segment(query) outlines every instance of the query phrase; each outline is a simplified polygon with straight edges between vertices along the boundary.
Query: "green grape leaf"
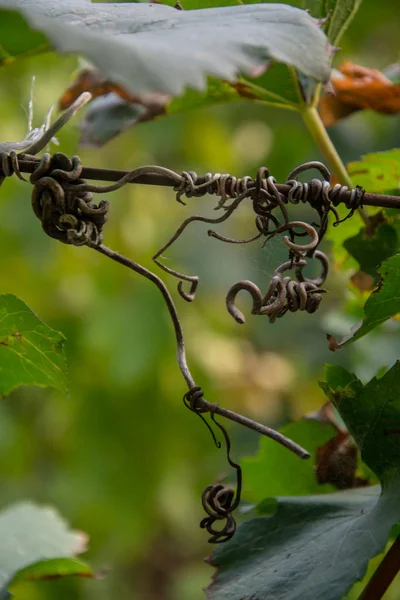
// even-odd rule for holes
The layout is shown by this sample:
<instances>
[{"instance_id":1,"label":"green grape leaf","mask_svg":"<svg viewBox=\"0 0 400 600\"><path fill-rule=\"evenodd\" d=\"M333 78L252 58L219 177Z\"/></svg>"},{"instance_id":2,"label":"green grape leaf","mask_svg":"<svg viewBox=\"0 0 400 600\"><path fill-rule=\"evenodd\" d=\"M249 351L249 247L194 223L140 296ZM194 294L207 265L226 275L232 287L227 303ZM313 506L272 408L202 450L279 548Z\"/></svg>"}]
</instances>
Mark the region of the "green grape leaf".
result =
<instances>
[{"instance_id":1,"label":"green grape leaf","mask_svg":"<svg viewBox=\"0 0 400 600\"><path fill-rule=\"evenodd\" d=\"M308 460L299 461L298 457L291 453L286 449L269 438L261 437L259 451L256 456L244 459L241 463L243 474L243 495L248 501L259 502L267 497L280 496L284 494L301 495L323 493L334 490L331 486L318 484L314 469L317 450L336 435L336 430L332 425L312 419L303 419L284 426L280 431L286 436L307 449L311 456Z\"/></svg>"},{"instance_id":2,"label":"green grape leaf","mask_svg":"<svg viewBox=\"0 0 400 600\"><path fill-rule=\"evenodd\" d=\"M385 152L381 152L364 155L360 161L352 162L347 165L347 169L352 180L355 185L359 185L371 193L393 193L398 194L400 191L400 149L394 149Z\"/></svg>"},{"instance_id":3,"label":"green grape leaf","mask_svg":"<svg viewBox=\"0 0 400 600\"><path fill-rule=\"evenodd\" d=\"M13 295L0 295L0 395L6 395L20 385L34 385L42 387L52 387L65 393L67 389L66 363L63 348L65 337L60 333L55 331L43 323L26 304Z\"/></svg>"},{"instance_id":4,"label":"green grape leaf","mask_svg":"<svg viewBox=\"0 0 400 600\"><path fill-rule=\"evenodd\" d=\"M94 576L91 567L84 562L75 558L55 558L40 561L30 565L18 571L12 580L8 587L12 591L14 587L23 582L30 581L37 581L49 579L55 579L72 576L90 578Z\"/></svg>"},{"instance_id":5,"label":"green grape leaf","mask_svg":"<svg viewBox=\"0 0 400 600\"><path fill-rule=\"evenodd\" d=\"M400 311L400 254L397 254L384 261L378 271L380 278L377 288L373 291L367 300L364 307L364 318L360 326L355 328L350 334L338 342L333 335L328 334L329 346L331 350L336 350L353 342L356 341L389 319L396 316Z\"/></svg>"},{"instance_id":6,"label":"green grape leaf","mask_svg":"<svg viewBox=\"0 0 400 600\"><path fill-rule=\"evenodd\" d=\"M45 36L41 33L30 28L21 15L10 10L0 10L0 67L10 63L17 58L38 53L43 52L49 49L49 45Z\"/></svg>"},{"instance_id":7,"label":"green grape leaf","mask_svg":"<svg viewBox=\"0 0 400 600\"><path fill-rule=\"evenodd\" d=\"M362 459L367 465L379 478L385 489L400 477L400 362L398 361L381 377L375 377L364 386L359 381L353 374L347 374L351 382L343 387L339 370L344 371L342 367L330 366L329 371L325 371L325 382L321 383L325 392L335 405L349 430L360 449Z\"/></svg>"},{"instance_id":8,"label":"green grape leaf","mask_svg":"<svg viewBox=\"0 0 400 600\"><path fill-rule=\"evenodd\" d=\"M240 525L232 541L220 545L213 554L210 563L218 568L213 581L207 591L209 600L271 600L313 600L320 598L326 600L340 600L357 579L361 579L367 567L369 559L380 552L386 544L392 526L400 517L398 502L400 484L396 484L385 496L379 496L380 490L379 486L317 496L276 498L276 513L271 516L271 503L261 504L257 509L258 516Z\"/></svg>"},{"instance_id":9,"label":"green grape leaf","mask_svg":"<svg viewBox=\"0 0 400 600\"><path fill-rule=\"evenodd\" d=\"M361 229L357 235L346 240L343 245L346 250L359 264L360 270L377 280L377 269L384 260L394 255L399 249L399 243L397 231L394 227L387 223L382 223L371 236L367 234L365 228Z\"/></svg>"},{"instance_id":10,"label":"green grape leaf","mask_svg":"<svg viewBox=\"0 0 400 600\"><path fill-rule=\"evenodd\" d=\"M301 0L301 7L305 9L309 9L312 16L323 19L329 16L324 28L327 35L332 44L337 45L341 38L353 19L361 4L362 0Z\"/></svg>"},{"instance_id":11,"label":"green grape leaf","mask_svg":"<svg viewBox=\"0 0 400 600\"><path fill-rule=\"evenodd\" d=\"M342 238L342 248L337 251L343 255L345 251L359 263L360 270L373 278L370 283L370 288L377 283L377 269L384 260L399 252L400 221L397 210L385 210L371 216L371 227L360 229L357 234L350 237L346 233L346 229L338 228ZM400 173L400 150L390 150L390 151L371 154L363 156L362 160L348 164L347 169L355 185L359 185L371 193L386 193L395 194L399 193Z\"/></svg>"},{"instance_id":12,"label":"green grape leaf","mask_svg":"<svg viewBox=\"0 0 400 600\"><path fill-rule=\"evenodd\" d=\"M53 508L36 506L31 503L24 502L3 509L0 513L0 598L8 598L8 585L24 580L72 574L73 569L77 575L80 570L82 574L89 575L89 567L70 563L63 563L62 558L71 558L86 550L86 535L69 529L66 523ZM45 564L38 565L39 561L43 561L47 559L58 559Z\"/></svg>"},{"instance_id":13,"label":"green grape leaf","mask_svg":"<svg viewBox=\"0 0 400 600\"><path fill-rule=\"evenodd\" d=\"M379 478L382 485L317 496L277 498L273 504L270 499L262 502L252 511L256 516L241 524L232 540L218 547L209 562L218 568L208 592L209 600L239 600L255 598L259 600L314 600L319 597L328 600L341 600L355 582L363 577L370 559L384 550L393 526L400 520L400 505L398 501L400 490L400 368L399 361L381 378L374 378L364 386L356 377L341 367L329 366L325 372L325 381L321 385L328 397L332 400L359 447L363 461Z\"/></svg>"},{"instance_id":14,"label":"green grape leaf","mask_svg":"<svg viewBox=\"0 0 400 600\"><path fill-rule=\"evenodd\" d=\"M239 72L250 76L260 72L272 60L293 66L301 73L318 81L329 80L332 49L327 38L309 14L292 6L271 3L181 11L165 5L133 3L93 3L86 0L67 0L57 3L52 0L19 0L17 4L12 0L0 0L0 7L19 10L33 28L46 35L58 52L82 54L101 70L103 74L115 83L138 95L157 93L180 95L185 88L204 89L206 75L232 81L236 80Z\"/></svg>"}]
</instances>

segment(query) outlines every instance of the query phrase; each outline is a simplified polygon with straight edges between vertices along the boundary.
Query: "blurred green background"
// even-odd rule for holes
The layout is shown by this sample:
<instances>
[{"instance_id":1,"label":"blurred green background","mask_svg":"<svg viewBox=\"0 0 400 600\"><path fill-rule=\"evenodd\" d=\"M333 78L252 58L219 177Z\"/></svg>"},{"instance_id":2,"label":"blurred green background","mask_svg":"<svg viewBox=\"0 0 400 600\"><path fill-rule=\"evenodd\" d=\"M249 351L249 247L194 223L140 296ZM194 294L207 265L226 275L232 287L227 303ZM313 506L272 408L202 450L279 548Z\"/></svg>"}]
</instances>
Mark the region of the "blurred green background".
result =
<instances>
[{"instance_id":1,"label":"blurred green background","mask_svg":"<svg viewBox=\"0 0 400 600\"><path fill-rule=\"evenodd\" d=\"M11 292L22 298L47 324L65 333L70 384L69 399L49 390L21 389L0 403L0 438L1 506L25 498L56 506L74 527L90 534L89 561L97 571L107 572L104 580L73 580L24 585L16 597L34 599L201 600L213 570L203 562L211 548L198 524L203 515L200 502L202 488L229 474L223 450L218 452L201 420L184 408L182 401L185 385L176 364L173 332L159 291L147 281L85 248L67 247L45 236L31 209L29 186L13 178L2 185L0 203L0 293ZM174 295L185 332L188 357L197 382L203 386L208 399L274 426L319 408L325 400L317 384L324 362L341 363L367 380L382 366L390 366L399 355L400 342L390 325L338 354L329 353L325 333L346 334L360 317L361 296L348 286L349 271L332 272L326 286L330 291L317 315L288 314L272 326L266 319L250 316L248 299L240 300L248 319L246 325L238 326L225 310L225 293L236 280L249 278L265 289L273 272L285 255L277 239L267 245L231 246L207 237L207 227L196 223L168 253L168 265L201 277L196 302L187 305L177 294L175 279L161 273ZM307 160L322 159L298 115L244 102L186 113L133 127L102 149L78 149L78 116L59 134L60 150L71 155L78 152L85 165L130 169L145 164L158 164L177 170L254 175L259 166L266 165L280 182L291 169ZM188 215L198 213L214 216L215 199L190 199L186 207L175 202L173 190L132 186L108 196L112 206L104 243L152 269L151 257ZM36 127L71 81L79 60L47 54L15 63L0 70L1 141L22 140L27 131L27 113L32 76L36 76L34 107ZM335 60L336 65L346 58L362 65L382 69L398 59L399 1L364 0ZM359 159L362 154L399 146L399 118L359 112L332 129L331 136L345 162ZM235 458L244 457L257 452L258 435L230 425ZM219 231L245 238L253 221L249 208L244 207ZM353 217L354 232L362 223ZM399 597L388 591L387 600Z\"/></svg>"}]
</instances>

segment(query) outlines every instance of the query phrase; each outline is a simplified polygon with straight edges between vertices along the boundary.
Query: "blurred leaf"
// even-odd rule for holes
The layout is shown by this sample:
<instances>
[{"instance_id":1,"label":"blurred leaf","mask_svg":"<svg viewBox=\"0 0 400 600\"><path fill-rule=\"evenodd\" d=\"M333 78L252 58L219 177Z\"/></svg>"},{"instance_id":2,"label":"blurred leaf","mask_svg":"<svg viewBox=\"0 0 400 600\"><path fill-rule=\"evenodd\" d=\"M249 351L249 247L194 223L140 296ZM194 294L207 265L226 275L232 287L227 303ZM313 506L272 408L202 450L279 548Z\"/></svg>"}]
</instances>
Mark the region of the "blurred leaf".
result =
<instances>
[{"instance_id":1,"label":"blurred leaf","mask_svg":"<svg viewBox=\"0 0 400 600\"><path fill-rule=\"evenodd\" d=\"M357 476L358 462L358 450L356 445L348 432L339 432L336 436L321 447L317 449L317 456L315 470L316 478L319 484L325 484L330 483L340 490L362 487L369 484L367 478Z\"/></svg>"},{"instance_id":2,"label":"blurred leaf","mask_svg":"<svg viewBox=\"0 0 400 600\"><path fill-rule=\"evenodd\" d=\"M202 9L209 8L213 8L223 6L236 6L242 3L241 0L186 0L182 0L180 3L184 10ZM176 4L175 0L168 0L163 4L168 4L172 6Z\"/></svg>"},{"instance_id":3,"label":"blurred leaf","mask_svg":"<svg viewBox=\"0 0 400 600\"><path fill-rule=\"evenodd\" d=\"M361 161L354 162L347 164L347 169L355 185L359 185L371 193L389 193L392 191L399 192L400 182L400 149L394 149L389 151L369 154L363 156Z\"/></svg>"},{"instance_id":4,"label":"blurred leaf","mask_svg":"<svg viewBox=\"0 0 400 600\"><path fill-rule=\"evenodd\" d=\"M79 72L73 83L68 87L59 100L60 109L66 109L85 91L89 91L94 97L86 112L80 127L82 133L80 141L83 145L101 146L120 133L138 123L151 120L162 115L176 114L189 110L222 103L247 100L258 100L277 104L279 99L276 95L241 78L235 84L209 77L207 81L207 88L204 92L188 89L183 96L172 99L168 95L156 94L149 94L145 96L135 96L123 88L112 83L103 77L98 69L86 68Z\"/></svg>"},{"instance_id":5,"label":"blurred leaf","mask_svg":"<svg viewBox=\"0 0 400 600\"><path fill-rule=\"evenodd\" d=\"M285 64L277 63L273 63L270 67L255 80L255 82L259 88L264 89L267 96L259 99L268 100L268 93L271 94L270 102L286 107L292 107L300 106L304 99L299 96L299 87L297 83L292 69ZM305 89L308 84L315 86L315 80L304 77L304 83L303 88Z\"/></svg>"},{"instance_id":6,"label":"blurred leaf","mask_svg":"<svg viewBox=\"0 0 400 600\"><path fill-rule=\"evenodd\" d=\"M378 270L381 278L376 289L371 294L367 300L364 307L364 319L360 327L344 338L338 343L333 335L328 334L329 346L331 350L335 350L351 343L361 338L367 333L387 320L397 315L400 311L400 253L384 261L382 265Z\"/></svg>"},{"instance_id":7,"label":"blurred leaf","mask_svg":"<svg viewBox=\"0 0 400 600\"><path fill-rule=\"evenodd\" d=\"M243 471L244 493L245 499L254 502L259 502L267 497L279 496L284 494L297 495L304 495L328 492L332 489L328 487L323 487L318 483L314 470L316 459L317 449L322 446L335 435L336 431L332 425L311 419L304 419L284 426L280 431L286 436L307 449L311 456L308 460L300 460L285 448L265 436L260 439L260 449L256 456L244 459L241 464Z\"/></svg>"},{"instance_id":8,"label":"blurred leaf","mask_svg":"<svg viewBox=\"0 0 400 600\"><path fill-rule=\"evenodd\" d=\"M339 41L353 19L361 4L362 0L302 0L301 7L310 11L311 15L317 18L323 19L328 18L324 28L327 36L332 44L336 45Z\"/></svg>"},{"instance_id":9,"label":"blurred leaf","mask_svg":"<svg viewBox=\"0 0 400 600\"><path fill-rule=\"evenodd\" d=\"M335 93L321 97L319 109L325 126L331 126L343 118L359 110L371 110L385 114L397 114L400 110L400 85L395 83L378 70L370 69L345 61L338 70L332 72L331 80Z\"/></svg>"},{"instance_id":10,"label":"blurred leaf","mask_svg":"<svg viewBox=\"0 0 400 600\"><path fill-rule=\"evenodd\" d=\"M122 87L111 82L104 78L100 71L93 67L86 67L78 72L72 84L67 88L58 101L58 106L60 110L67 110L81 94L86 91L90 92L93 98L101 97L112 93L129 102L138 102L137 97L130 93Z\"/></svg>"},{"instance_id":11,"label":"blurred leaf","mask_svg":"<svg viewBox=\"0 0 400 600\"><path fill-rule=\"evenodd\" d=\"M18 571L9 585L10 588L24 581L38 581L48 579L55 579L70 576L93 578L93 571L87 564L75 558L55 558L55 559L40 560L42 561L30 565Z\"/></svg>"},{"instance_id":12,"label":"blurred leaf","mask_svg":"<svg viewBox=\"0 0 400 600\"><path fill-rule=\"evenodd\" d=\"M66 393L67 386L66 365L63 349L64 336L45 325L29 308L26 304L11 294L0 296L0 395L7 394L20 385L36 385L42 387L52 387Z\"/></svg>"},{"instance_id":13,"label":"blurred leaf","mask_svg":"<svg viewBox=\"0 0 400 600\"><path fill-rule=\"evenodd\" d=\"M368 274L375 280L377 279L377 269L384 260L394 255L398 250L398 236L396 231L390 224L384 223L377 227L376 231L372 236L367 234L365 228L361 229L359 233L355 236L346 240L343 245L350 255L359 263L361 271Z\"/></svg>"},{"instance_id":14,"label":"blurred leaf","mask_svg":"<svg viewBox=\"0 0 400 600\"><path fill-rule=\"evenodd\" d=\"M143 103L135 102L127 102L114 93L109 93L104 96L95 98L89 105L79 126L81 132L80 139L80 144L87 146L101 146L129 128L141 122L151 120L157 116L164 113L165 109L159 105L147 106Z\"/></svg>"},{"instance_id":15,"label":"blurred leaf","mask_svg":"<svg viewBox=\"0 0 400 600\"><path fill-rule=\"evenodd\" d=\"M42 52L49 49L49 45L46 38L43 34L31 29L21 15L13 11L0 9L0 67L11 62L15 59L22 56Z\"/></svg>"},{"instance_id":16,"label":"blurred leaf","mask_svg":"<svg viewBox=\"0 0 400 600\"><path fill-rule=\"evenodd\" d=\"M176 95L181 93L186 86L204 90L205 74L213 75L219 78L233 80L239 71L250 75L264 67L268 60L273 59L293 66L304 74L319 81L328 81L330 70L331 48L326 37L307 12L282 4L243 5L194 11L180 11L168 6L156 4L97 4L79 0L55 3L51 0L30 1L26 0L18 4L18 8L34 28L46 34L58 51L82 53L101 70L107 78L120 85L126 86L131 92L142 95L155 92ZM10 0L0 0L0 7L15 8L15 4Z\"/></svg>"},{"instance_id":17,"label":"blurred leaf","mask_svg":"<svg viewBox=\"0 0 400 600\"><path fill-rule=\"evenodd\" d=\"M65 522L52 507L38 507L30 503L21 503L9 507L0 512L0 597L8 598L7 588L19 571L46 559L65 557L72 557L86 550L86 536L82 533L71 531ZM52 561L47 572L50 576L50 568L54 569L53 573L58 576L62 571L72 569L72 565L61 565L62 561ZM34 571L39 578L39 572L45 573L46 569L45 565L40 566L36 565ZM26 578L23 574L18 574L17 579Z\"/></svg>"},{"instance_id":18,"label":"blurred leaf","mask_svg":"<svg viewBox=\"0 0 400 600\"><path fill-rule=\"evenodd\" d=\"M329 366L325 372L326 381L321 385L332 400L359 447L364 461L380 479L383 491L377 486L334 494L299 498L278 498L274 516L254 518L240 525L234 539L218 548L212 556L211 563L219 568L209 589L209 598L219 600L241 600L245 598L284 600L314 600L319 597L328 600L340 600L355 582L363 577L370 559L385 548L392 526L400 520L400 506L398 501L400 490L400 361L382 377L373 379L365 386L353 375L341 367ZM271 501L258 506L258 514L271 514Z\"/></svg>"}]
</instances>

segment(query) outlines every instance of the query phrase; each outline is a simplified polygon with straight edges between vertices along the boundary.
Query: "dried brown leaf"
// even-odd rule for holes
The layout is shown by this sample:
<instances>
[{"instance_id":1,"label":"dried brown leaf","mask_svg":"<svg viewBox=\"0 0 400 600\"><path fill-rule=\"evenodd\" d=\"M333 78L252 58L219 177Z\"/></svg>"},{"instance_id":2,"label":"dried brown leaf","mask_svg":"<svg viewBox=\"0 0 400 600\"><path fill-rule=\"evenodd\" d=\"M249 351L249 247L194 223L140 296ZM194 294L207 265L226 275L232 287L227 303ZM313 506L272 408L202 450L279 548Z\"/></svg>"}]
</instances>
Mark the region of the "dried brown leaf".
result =
<instances>
[{"instance_id":1,"label":"dried brown leaf","mask_svg":"<svg viewBox=\"0 0 400 600\"><path fill-rule=\"evenodd\" d=\"M331 82L336 95L326 95L321 97L319 110L325 126L330 126L356 111L366 109L385 114L395 114L400 112L400 85L393 82L380 71L375 69L370 69L345 61L331 77Z\"/></svg>"}]
</instances>

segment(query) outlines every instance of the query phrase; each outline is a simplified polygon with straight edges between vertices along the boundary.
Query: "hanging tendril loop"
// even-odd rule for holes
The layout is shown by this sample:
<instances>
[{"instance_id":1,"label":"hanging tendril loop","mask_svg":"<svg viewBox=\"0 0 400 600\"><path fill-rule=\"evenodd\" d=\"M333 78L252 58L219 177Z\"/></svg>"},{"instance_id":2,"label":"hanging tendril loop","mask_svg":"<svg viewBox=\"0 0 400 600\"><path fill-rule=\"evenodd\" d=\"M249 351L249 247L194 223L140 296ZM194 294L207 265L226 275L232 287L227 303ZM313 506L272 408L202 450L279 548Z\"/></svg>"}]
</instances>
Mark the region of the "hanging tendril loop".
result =
<instances>
[{"instance_id":1,"label":"hanging tendril loop","mask_svg":"<svg viewBox=\"0 0 400 600\"><path fill-rule=\"evenodd\" d=\"M205 488L202 494L202 504L204 509L208 516L202 519L200 523L200 527L206 530L211 536L208 541L211 543L223 543L232 538L236 530L236 522L232 514L240 504L242 485L242 474L241 467L231 459L230 453L231 449L231 444L229 436L225 428L215 419L215 415L211 412L211 417L214 422L222 432L226 443L226 447L227 459L230 465L236 472L236 496L232 488L219 483ZM216 529L213 524L225 521L222 528Z\"/></svg>"}]
</instances>

